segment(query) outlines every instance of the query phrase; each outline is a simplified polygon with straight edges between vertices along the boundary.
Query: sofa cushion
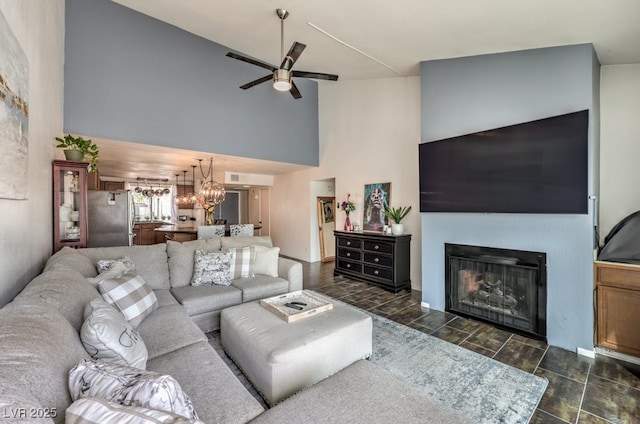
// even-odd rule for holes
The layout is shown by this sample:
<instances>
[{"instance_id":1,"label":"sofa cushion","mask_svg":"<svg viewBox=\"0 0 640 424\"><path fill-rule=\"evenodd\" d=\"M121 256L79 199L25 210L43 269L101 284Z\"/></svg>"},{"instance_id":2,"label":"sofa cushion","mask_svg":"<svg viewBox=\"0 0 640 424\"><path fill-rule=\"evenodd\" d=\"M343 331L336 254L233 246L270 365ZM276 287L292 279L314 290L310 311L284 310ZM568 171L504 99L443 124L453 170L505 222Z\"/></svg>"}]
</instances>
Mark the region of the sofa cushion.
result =
<instances>
[{"instance_id":1,"label":"sofa cushion","mask_svg":"<svg viewBox=\"0 0 640 424\"><path fill-rule=\"evenodd\" d=\"M148 362L148 369L173 376L180 384L183 390L188 393L201 420L207 423L223 423L228 424L245 423L265 410L242 384L207 341L202 341L185 347L181 349L153 359ZM205 363L207 366L198 366Z\"/></svg>"},{"instance_id":2,"label":"sofa cushion","mask_svg":"<svg viewBox=\"0 0 640 424\"><path fill-rule=\"evenodd\" d=\"M177 305L179 304L175 297L171 293L170 289L161 289L159 290L154 290L154 292L158 301L158 307L173 305Z\"/></svg>"},{"instance_id":3,"label":"sofa cushion","mask_svg":"<svg viewBox=\"0 0 640 424\"><path fill-rule=\"evenodd\" d=\"M267 247L273 247L272 242L270 236L236 236L232 237L225 237L221 238L221 249L241 248L253 245L259 245Z\"/></svg>"},{"instance_id":4,"label":"sofa cushion","mask_svg":"<svg viewBox=\"0 0 640 424\"><path fill-rule=\"evenodd\" d=\"M23 290L15 299L26 299L28 298L49 304L60 312L71 324L76 331L79 331L84 319L84 309L87 303L93 299L100 296L98 291L88 282L86 278L76 271L65 267L62 263L57 263L41 274L35 277Z\"/></svg>"},{"instance_id":5,"label":"sofa cushion","mask_svg":"<svg viewBox=\"0 0 640 424\"><path fill-rule=\"evenodd\" d=\"M287 293L289 286L289 282L279 277L272 277L264 275L257 275L254 277L237 279L233 281L232 285L242 290L242 301L246 302Z\"/></svg>"},{"instance_id":6,"label":"sofa cushion","mask_svg":"<svg viewBox=\"0 0 640 424\"><path fill-rule=\"evenodd\" d=\"M184 307L178 304L158 308L154 313L147 317L137 329L145 343L150 359L194 343L201 341L206 340L206 336L193 322L187 314Z\"/></svg>"},{"instance_id":7,"label":"sofa cushion","mask_svg":"<svg viewBox=\"0 0 640 424\"><path fill-rule=\"evenodd\" d=\"M274 277L278 277L278 263L280 248L278 247L274 247L270 248L262 246L255 246L256 252L256 259L254 265L254 273Z\"/></svg>"},{"instance_id":8,"label":"sofa cushion","mask_svg":"<svg viewBox=\"0 0 640 424\"><path fill-rule=\"evenodd\" d=\"M121 313L101 299L96 297L87 305L85 313L86 319L81 329L80 334L83 345L92 358L101 359L107 362L135 367L139 369L145 369L148 353L143 340L131 323L127 322Z\"/></svg>"},{"instance_id":9,"label":"sofa cushion","mask_svg":"<svg viewBox=\"0 0 640 424\"><path fill-rule=\"evenodd\" d=\"M228 251L232 252L232 260L230 265L229 272L231 279L254 277L254 265L256 257L256 246L246 246L248 247L231 249Z\"/></svg>"},{"instance_id":10,"label":"sofa cushion","mask_svg":"<svg viewBox=\"0 0 640 424\"><path fill-rule=\"evenodd\" d=\"M79 335L63 315L51 306L41 302L32 302L28 299L23 301L15 300L0 310L0 381L12 381L16 391L28 390L43 407L54 409L58 412L55 422L64 422L64 415L62 411L72 402L67 387L68 371L81 360L89 357L80 340Z\"/></svg>"},{"instance_id":11,"label":"sofa cushion","mask_svg":"<svg viewBox=\"0 0 640 424\"><path fill-rule=\"evenodd\" d=\"M149 315L157 308L158 304L155 294L142 277L133 272L128 272L114 279L110 279L101 281L98 286L100 292L106 302L115 306L134 327L139 326L143 319Z\"/></svg>"},{"instance_id":12,"label":"sofa cushion","mask_svg":"<svg viewBox=\"0 0 640 424\"><path fill-rule=\"evenodd\" d=\"M88 278L97 276L97 270L92 260L86 256L81 254L75 249L65 246L49 258L45 266L44 271L48 270L55 265L60 265L77 271L85 277Z\"/></svg>"},{"instance_id":13,"label":"sofa cushion","mask_svg":"<svg viewBox=\"0 0 640 424\"><path fill-rule=\"evenodd\" d=\"M193 276L191 282L191 286L199 286L211 284L227 286L231 284L231 280L230 269L233 258L233 253L227 250L223 251L214 251L196 250L194 258L194 267Z\"/></svg>"},{"instance_id":14,"label":"sofa cushion","mask_svg":"<svg viewBox=\"0 0 640 424\"><path fill-rule=\"evenodd\" d=\"M200 423L200 421L190 420L181 415L166 411L133 406L125 406L115 402L111 402L97 397L84 397L74 402L66 411L65 424L74 424L107 423L132 424L147 424L152 423L175 424Z\"/></svg>"},{"instance_id":15,"label":"sofa cushion","mask_svg":"<svg viewBox=\"0 0 640 424\"><path fill-rule=\"evenodd\" d=\"M93 262L95 266L99 260L108 259L117 259L125 256L131 259L134 263L138 274L142 276L152 289L166 289L170 287L169 282L168 260L165 243L144 246L126 246L89 248L77 249L78 252L90 258Z\"/></svg>"},{"instance_id":16,"label":"sofa cushion","mask_svg":"<svg viewBox=\"0 0 640 424\"><path fill-rule=\"evenodd\" d=\"M193 274L195 250L219 251L221 247L220 237L215 238L191 241L181 243L170 240L166 242L169 268L170 275L171 287L181 287L190 285Z\"/></svg>"},{"instance_id":17,"label":"sofa cushion","mask_svg":"<svg viewBox=\"0 0 640 424\"><path fill-rule=\"evenodd\" d=\"M270 409L255 419L252 424L283 423L290 422L309 423L328 422L327 417L335 417L336 422L377 424L398 423L427 424L469 424L470 422L449 407L368 360L360 360L326 379L300 392L283 402Z\"/></svg>"},{"instance_id":18,"label":"sofa cushion","mask_svg":"<svg viewBox=\"0 0 640 424\"><path fill-rule=\"evenodd\" d=\"M196 315L201 313L220 309L237 304L242 303L242 294L241 290L232 286L204 285L206 286L192 286L173 288L172 292L176 298L185 308L189 315Z\"/></svg>"},{"instance_id":19,"label":"sofa cushion","mask_svg":"<svg viewBox=\"0 0 640 424\"><path fill-rule=\"evenodd\" d=\"M191 419L198 419L197 414L188 395L183 391L179 383L170 375L141 370L127 366L97 361L83 360L69 372L69 390L73 401L86 396L91 397L97 397L129 406L136 406L167 411L179 414Z\"/></svg>"}]
</instances>

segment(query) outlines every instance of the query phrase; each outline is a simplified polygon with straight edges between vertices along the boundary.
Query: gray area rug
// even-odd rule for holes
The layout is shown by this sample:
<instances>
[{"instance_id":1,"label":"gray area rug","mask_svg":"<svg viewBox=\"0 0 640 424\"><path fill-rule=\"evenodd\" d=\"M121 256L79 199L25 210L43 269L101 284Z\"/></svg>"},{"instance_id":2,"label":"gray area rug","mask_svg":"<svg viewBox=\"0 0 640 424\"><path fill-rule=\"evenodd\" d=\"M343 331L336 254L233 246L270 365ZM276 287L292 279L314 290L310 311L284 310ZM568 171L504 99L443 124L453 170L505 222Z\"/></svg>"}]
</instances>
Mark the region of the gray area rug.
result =
<instances>
[{"instance_id":1,"label":"gray area rug","mask_svg":"<svg viewBox=\"0 0 640 424\"><path fill-rule=\"evenodd\" d=\"M536 408L547 386L547 380L528 373L379 316L363 311L373 318L373 354L372 361L414 385L423 389L426 393L450 406L475 423L528 423ZM268 408L267 404L222 349L219 330L207 334L210 343L241 381L264 407Z\"/></svg>"},{"instance_id":2,"label":"gray area rug","mask_svg":"<svg viewBox=\"0 0 640 424\"><path fill-rule=\"evenodd\" d=\"M373 361L409 382L424 389L426 393L440 400L476 423L528 423L536 408L548 384L547 380L408 327L370 313L373 320Z\"/></svg>"}]
</instances>

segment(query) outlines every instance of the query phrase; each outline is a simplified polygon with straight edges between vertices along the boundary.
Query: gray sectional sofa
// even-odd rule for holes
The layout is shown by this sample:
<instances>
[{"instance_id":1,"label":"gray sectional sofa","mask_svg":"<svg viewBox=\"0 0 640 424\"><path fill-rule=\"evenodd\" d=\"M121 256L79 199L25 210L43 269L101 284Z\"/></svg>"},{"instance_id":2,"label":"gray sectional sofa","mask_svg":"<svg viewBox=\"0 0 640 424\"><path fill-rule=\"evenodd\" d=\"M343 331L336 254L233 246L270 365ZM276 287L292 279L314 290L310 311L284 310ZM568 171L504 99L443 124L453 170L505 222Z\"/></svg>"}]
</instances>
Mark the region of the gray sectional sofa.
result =
<instances>
[{"instance_id":1,"label":"gray sectional sofa","mask_svg":"<svg viewBox=\"0 0 640 424\"><path fill-rule=\"evenodd\" d=\"M302 268L301 263L278 257L278 276L259 275L255 277L234 280L231 286L189 286L195 249L211 250L252 245L272 246L270 237L224 237L183 243L171 242L149 246L76 249L64 248L49 259L43 272L31 281L15 299L0 310L0 420L11 422L64 422L65 411L72 402L68 384L69 371L83 359L91 359L78 336L84 320L85 305L101 295L89 280L97 275L97 260L127 257L132 260L138 273L153 289L159 306L136 328L149 351L145 369L174 377L191 399L201 421L208 423L244 423L256 419L260 422L279 422L302 413L300 402L307 402L305 419L317 422L365 422L358 412L349 412L349 393L357 380L367 382L353 398L360 410L371 389L371 407L367 409L367 422L383 422L380 417L388 417L396 406L403 408L398 417L414 417L409 422L442 422L443 413L448 422L464 422L453 412L434 405L432 401L370 363L351 366L312 387L314 392L304 391L280 403L265 413L265 409L240 382L208 342L205 332L219 328L221 310L229 306L283 293L302 289ZM326 408L318 409L312 403L316 397L343 406L332 414ZM394 387L393 393L385 393L385 387ZM385 414L376 413L384 408Z\"/></svg>"}]
</instances>

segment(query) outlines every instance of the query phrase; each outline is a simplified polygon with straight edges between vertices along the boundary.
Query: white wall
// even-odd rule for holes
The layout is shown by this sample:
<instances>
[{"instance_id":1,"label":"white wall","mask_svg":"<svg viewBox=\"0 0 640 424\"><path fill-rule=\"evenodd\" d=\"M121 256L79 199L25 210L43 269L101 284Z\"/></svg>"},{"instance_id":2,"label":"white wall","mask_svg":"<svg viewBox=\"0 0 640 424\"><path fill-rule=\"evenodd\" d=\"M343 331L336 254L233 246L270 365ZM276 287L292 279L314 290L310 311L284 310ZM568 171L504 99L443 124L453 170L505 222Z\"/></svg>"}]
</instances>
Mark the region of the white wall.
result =
<instances>
[{"instance_id":1,"label":"white wall","mask_svg":"<svg viewBox=\"0 0 640 424\"><path fill-rule=\"evenodd\" d=\"M3 0L0 4L0 9L28 59L29 65L29 132L28 199L24 201L0 199L1 217L0 228L0 307L11 300L31 278L39 273L52 250L52 177L51 162L55 155L63 156L55 150L54 137L62 135L63 111L64 16L64 0Z\"/></svg>"},{"instance_id":2,"label":"white wall","mask_svg":"<svg viewBox=\"0 0 640 424\"><path fill-rule=\"evenodd\" d=\"M640 179L640 64L605 66L601 67L601 119L600 174L601 178L600 195L600 236L601 242L614 225L627 215L640 209L640 190L637 185Z\"/></svg>"},{"instance_id":3,"label":"white wall","mask_svg":"<svg viewBox=\"0 0 640 424\"><path fill-rule=\"evenodd\" d=\"M418 180L418 146L420 139L420 77L407 77L319 84L319 111L320 167L275 177L272 193L272 236L274 244L281 247L282 254L309 261L311 208L316 208L315 201L310 202L311 181L335 178L335 195L337 201L343 201L350 192L357 206L357 210L351 214L351 220L362 223L364 184L391 182L391 206L411 205L413 209L405 220L405 231L412 234L411 249L411 273L412 287L421 291L421 237ZM344 212L336 211L336 228L342 228L345 217Z\"/></svg>"}]
</instances>

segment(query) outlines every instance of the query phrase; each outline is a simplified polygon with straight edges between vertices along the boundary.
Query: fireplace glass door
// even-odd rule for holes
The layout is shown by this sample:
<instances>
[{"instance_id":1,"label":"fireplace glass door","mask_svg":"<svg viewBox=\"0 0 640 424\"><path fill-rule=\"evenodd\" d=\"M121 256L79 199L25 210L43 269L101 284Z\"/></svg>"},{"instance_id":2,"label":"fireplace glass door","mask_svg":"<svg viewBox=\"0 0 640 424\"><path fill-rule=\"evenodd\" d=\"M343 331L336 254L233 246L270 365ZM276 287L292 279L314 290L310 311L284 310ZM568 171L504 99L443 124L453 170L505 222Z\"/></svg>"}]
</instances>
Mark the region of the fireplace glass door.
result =
<instances>
[{"instance_id":1,"label":"fireplace glass door","mask_svg":"<svg viewBox=\"0 0 640 424\"><path fill-rule=\"evenodd\" d=\"M524 262L516 257L496 256L491 254L465 255L457 255L453 252L447 256L448 266L448 275L446 279L447 310L484 321L490 322L528 335L545 336L544 306L539 303L546 298L540 291L546 289L541 286L540 264Z\"/></svg>"}]
</instances>

